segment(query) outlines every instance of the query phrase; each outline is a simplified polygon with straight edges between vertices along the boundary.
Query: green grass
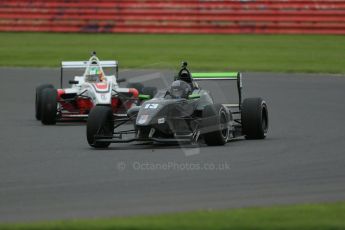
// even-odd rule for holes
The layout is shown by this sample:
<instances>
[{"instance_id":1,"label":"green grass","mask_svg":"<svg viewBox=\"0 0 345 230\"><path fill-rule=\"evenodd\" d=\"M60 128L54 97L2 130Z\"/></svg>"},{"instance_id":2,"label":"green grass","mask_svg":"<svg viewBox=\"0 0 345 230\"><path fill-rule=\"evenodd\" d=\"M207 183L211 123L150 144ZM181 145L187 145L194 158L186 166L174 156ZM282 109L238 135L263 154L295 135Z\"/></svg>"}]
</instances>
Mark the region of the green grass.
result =
<instances>
[{"instance_id":1,"label":"green grass","mask_svg":"<svg viewBox=\"0 0 345 230\"><path fill-rule=\"evenodd\" d=\"M93 34L31 33L0 33L0 66L20 66L24 67L31 66L46 67L59 66L60 60L86 60L92 50L96 50L101 59L119 59L122 68L177 68L182 60L187 60L193 70L211 70L222 71L226 70L243 71L295 72L312 72L345 73L345 36L301 35L169 35Z\"/></svg>"},{"instance_id":2,"label":"green grass","mask_svg":"<svg viewBox=\"0 0 345 230\"><path fill-rule=\"evenodd\" d=\"M0 224L0 229L6 229L10 230L15 229L52 229L56 230L61 229L73 229L77 230L94 229L145 230L165 229L166 230L187 229L191 230L216 229L228 229L243 230L247 229L264 230L278 229L285 230L336 230L345 229L345 202L341 202L330 204L318 204L282 206L262 208L249 208L224 211L201 211L185 213L138 217L131 217L107 219L81 220L75 220L52 222L37 223L17 224Z\"/></svg>"}]
</instances>

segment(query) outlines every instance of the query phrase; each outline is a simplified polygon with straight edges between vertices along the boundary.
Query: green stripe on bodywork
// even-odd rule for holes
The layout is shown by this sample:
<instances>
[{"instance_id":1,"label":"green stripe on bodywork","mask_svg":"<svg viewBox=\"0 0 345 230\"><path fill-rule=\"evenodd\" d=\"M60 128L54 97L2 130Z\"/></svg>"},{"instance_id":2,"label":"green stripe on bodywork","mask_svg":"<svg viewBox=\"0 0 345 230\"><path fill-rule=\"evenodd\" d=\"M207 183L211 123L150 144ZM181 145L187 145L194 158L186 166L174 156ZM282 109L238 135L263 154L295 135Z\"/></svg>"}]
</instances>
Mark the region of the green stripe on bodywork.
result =
<instances>
[{"instance_id":1,"label":"green stripe on bodywork","mask_svg":"<svg viewBox=\"0 0 345 230\"><path fill-rule=\"evenodd\" d=\"M199 94L192 94L188 96L188 99L197 99L201 97L201 95Z\"/></svg>"},{"instance_id":2,"label":"green stripe on bodywork","mask_svg":"<svg viewBox=\"0 0 345 230\"><path fill-rule=\"evenodd\" d=\"M150 95L139 94L138 98L141 100L147 100L151 99Z\"/></svg>"},{"instance_id":3,"label":"green stripe on bodywork","mask_svg":"<svg viewBox=\"0 0 345 230\"><path fill-rule=\"evenodd\" d=\"M221 72L217 73L192 73L192 77L195 78L237 78L238 72Z\"/></svg>"}]
</instances>

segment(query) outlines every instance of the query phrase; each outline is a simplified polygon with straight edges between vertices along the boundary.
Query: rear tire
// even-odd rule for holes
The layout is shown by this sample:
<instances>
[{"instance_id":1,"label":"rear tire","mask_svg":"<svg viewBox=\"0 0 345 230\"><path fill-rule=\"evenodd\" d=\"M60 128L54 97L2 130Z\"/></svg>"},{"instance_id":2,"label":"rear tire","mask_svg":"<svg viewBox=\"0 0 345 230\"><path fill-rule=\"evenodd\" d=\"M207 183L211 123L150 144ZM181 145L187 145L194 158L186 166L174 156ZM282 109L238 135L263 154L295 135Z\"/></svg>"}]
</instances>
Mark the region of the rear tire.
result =
<instances>
[{"instance_id":1,"label":"rear tire","mask_svg":"<svg viewBox=\"0 0 345 230\"><path fill-rule=\"evenodd\" d=\"M42 92L45 88L49 88L53 89L55 87L51 84L44 84L37 87L36 86L35 103L35 116L37 120L41 120L41 104L42 96Z\"/></svg>"},{"instance_id":2,"label":"rear tire","mask_svg":"<svg viewBox=\"0 0 345 230\"><path fill-rule=\"evenodd\" d=\"M211 105L207 105L204 109L203 112L203 128L204 132L206 132L203 136L205 143L210 146L223 145L226 143L229 137L228 123L229 121L229 114L224 106L220 104L215 104Z\"/></svg>"},{"instance_id":3,"label":"rear tire","mask_svg":"<svg viewBox=\"0 0 345 230\"><path fill-rule=\"evenodd\" d=\"M268 117L268 113L267 106L265 102L262 98L248 98L243 101L242 106L241 114L242 126L242 131L247 139L265 139L268 129L268 123L269 125Z\"/></svg>"},{"instance_id":4,"label":"rear tire","mask_svg":"<svg viewBox=\"0 0 345 230\"><path fill-rule=\"evenodd\" d=\"M57 93L56 89L48 88L46 88L42 91L40 107L41 111L41 120L42 124L47 125L52 125L56 124L57 110Z\"/></svg>"},{"instance_id":5,"label":"rear tire","mask_svg":"<svg viewBox=\"0 0 345 230\"><path fill-rule=\"evenodd\" d=\"M113 135L114 122L113 115L111 107L107 106L95 106L91 111L89 114L87 122L87 140L90 146L94 147L95 148L107 148L110 144L110 142L97 142L97 140L95 140L95 135L102 135L109 136L109 137Z\"/></svg>"}]
</instances>

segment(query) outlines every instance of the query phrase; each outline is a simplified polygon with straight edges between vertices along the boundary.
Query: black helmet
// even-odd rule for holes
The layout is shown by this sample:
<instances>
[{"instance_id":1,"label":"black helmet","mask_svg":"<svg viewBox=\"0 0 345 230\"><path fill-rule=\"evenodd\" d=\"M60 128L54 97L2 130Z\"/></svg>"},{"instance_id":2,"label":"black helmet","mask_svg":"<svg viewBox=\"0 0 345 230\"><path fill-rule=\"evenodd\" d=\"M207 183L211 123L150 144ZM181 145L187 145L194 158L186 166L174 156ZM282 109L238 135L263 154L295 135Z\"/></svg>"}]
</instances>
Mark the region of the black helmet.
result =
<instances>
[{"instance_id":1,"label":"black helmet","mask_svg":"<svg viewBox=\"0 0 345 230\"><path fill-rule=\"evenodd\" d=\"M183 63L182 61L182 65L181 69L178 74L176 78L176 80L181 80L186 82L190 84L193 82L191 74L187 67L188 63L184 61Z\"/></svg>"},{"instance_id":2,"label":"black helmet","mask_svg":"<svg viewBox=\"0 0 345 230\"><path fill-rule=\"evenodd\" d=\"M171 96L174 98L187 98L189 94L190 94L192 90L190 85L184 81L182 80L177 80L172 83L172 84L169 91Z\"/></svg>"},{"instance_id":3,"label":"black helmet","mask_svg":"<svg viewBox=\"0 0 345 230\"><path fill-rule=\"evenodd\" d=\"M182 70L184 71L181 71L179 78L179 79L188 83L192 83L192 78L190 72L186 70Z\"/></svg>"}]
</instances>

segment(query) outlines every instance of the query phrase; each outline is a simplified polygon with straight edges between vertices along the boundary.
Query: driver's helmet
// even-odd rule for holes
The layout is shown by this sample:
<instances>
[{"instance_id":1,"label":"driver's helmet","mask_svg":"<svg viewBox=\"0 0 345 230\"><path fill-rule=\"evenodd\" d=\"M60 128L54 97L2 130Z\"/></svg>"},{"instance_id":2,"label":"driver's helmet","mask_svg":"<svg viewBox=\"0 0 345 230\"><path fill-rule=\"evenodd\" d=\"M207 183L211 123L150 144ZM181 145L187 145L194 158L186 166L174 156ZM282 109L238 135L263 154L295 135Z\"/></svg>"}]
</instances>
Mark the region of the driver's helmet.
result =
<instances>
[{"instance_id":1,"label":"driver's helmet","mask_svg":"<svg viewBox=\"0 0 345 230\"><path fill-rule=\"evenodd\" d=\"M90 67L87 73L86 74L85 78L87 79L84 79L88 82L101 82L103 79L103 74L99 66L90 66Z\"/></svg>"},{"instance_id":2,"label":"driver's helmet","mask_svg":"<svg viewBox=\"0 0 345 230\"><path fill-rule=\"evenodd\" d=\"M192 90L190 85L184 81L180 80L177 80L172 83L172 84L169 91L171 96L174 98L178 99L179 98L187 98L189 94L190 94Z\"/></svg>"},{"instance_id":3,"label":"driver's helmet","mask_svg":"<svg viewBox=\"0 0 345 230\"><path fill-rule=\"evenodd\" d=\"M180 80L184 81L188 83L192 83L192 78L190 73L188 73L190 72L186 70L182 70L180 74L179 79Z\"/></svg>"}]
</instances>

